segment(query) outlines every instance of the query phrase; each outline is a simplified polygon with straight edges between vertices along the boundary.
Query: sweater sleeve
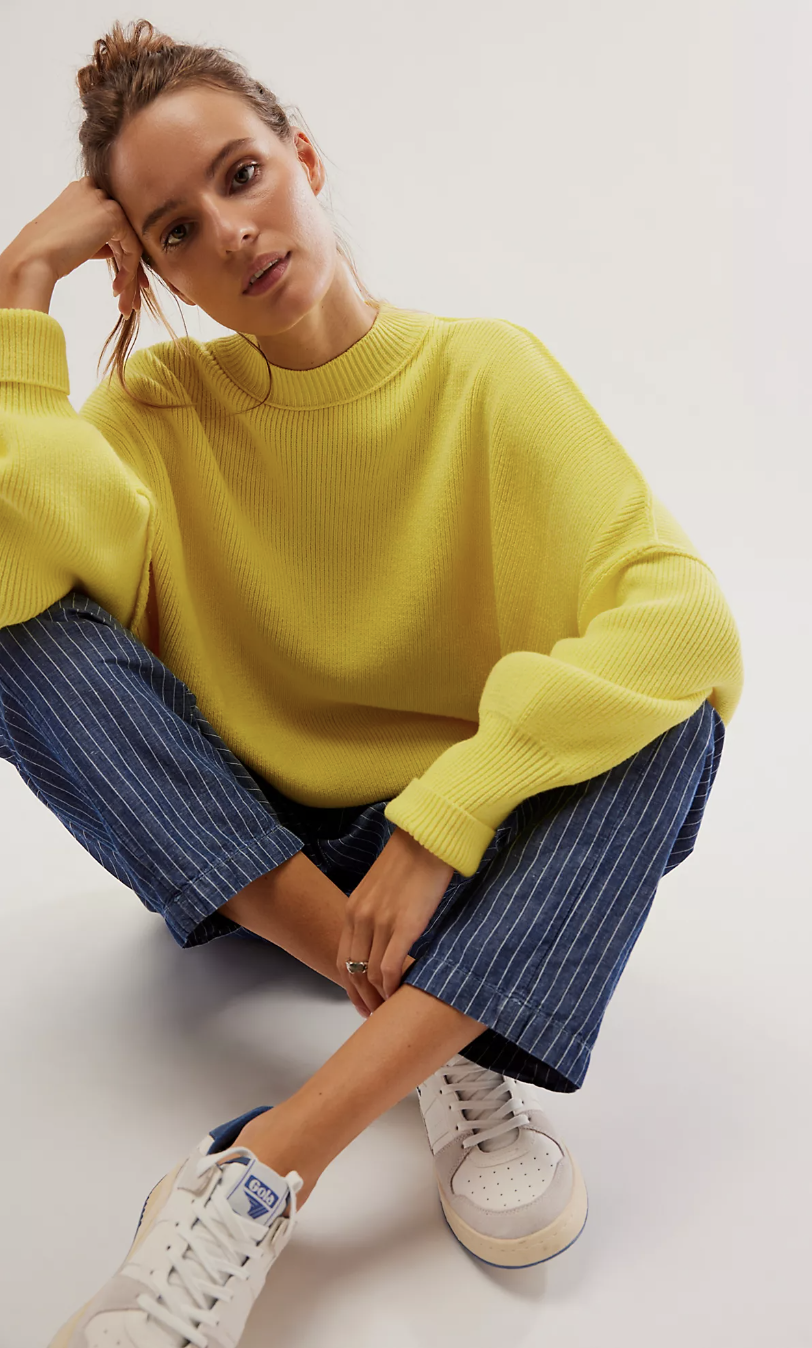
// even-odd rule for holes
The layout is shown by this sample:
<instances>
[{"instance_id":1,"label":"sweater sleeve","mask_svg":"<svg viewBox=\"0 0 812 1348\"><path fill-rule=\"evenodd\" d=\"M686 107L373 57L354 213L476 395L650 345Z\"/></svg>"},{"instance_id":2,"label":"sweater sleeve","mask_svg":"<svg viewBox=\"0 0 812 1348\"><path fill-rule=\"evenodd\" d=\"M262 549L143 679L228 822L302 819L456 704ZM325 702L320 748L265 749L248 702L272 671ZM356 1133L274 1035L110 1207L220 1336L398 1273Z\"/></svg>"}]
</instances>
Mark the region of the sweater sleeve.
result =
<instances>
[{"instance_id":1,"label":"sweater sleeve","mask_svg":"<svg viewBox=\"0 0 812 1348\"><path fill-rule=\"evenodd\" d=\"M70 403L65 331L51 315L35 310L0 308L0 627L25 622L76 587L97 601L128 627L138 625L147 601L156 506L154 495L136 470L142 448L134 422L121 426L117 448Z\"/></svg>"},{"instance_id":2,"label":"sweater sleeve","mask_svg":"<svg viewBox=\"0 0 812 1348\"><path fill-rule=\"evenodd\" d=\"M497 604L507 649L488 674L480 698L478 729L473 736L453 744L386 806L385 816L466 876L475 872L497 827L523 800L539 792L589 779L611 769L693 714L706 699L729 721L741 694L743 671L739 633L718 581L666 507L652 495L642 475L571 380L534 335L517 328L528 339L515 345L511 372L504 374L507 396L495 406L491 437L492 543Z\"/></svg>"}]
</instances>

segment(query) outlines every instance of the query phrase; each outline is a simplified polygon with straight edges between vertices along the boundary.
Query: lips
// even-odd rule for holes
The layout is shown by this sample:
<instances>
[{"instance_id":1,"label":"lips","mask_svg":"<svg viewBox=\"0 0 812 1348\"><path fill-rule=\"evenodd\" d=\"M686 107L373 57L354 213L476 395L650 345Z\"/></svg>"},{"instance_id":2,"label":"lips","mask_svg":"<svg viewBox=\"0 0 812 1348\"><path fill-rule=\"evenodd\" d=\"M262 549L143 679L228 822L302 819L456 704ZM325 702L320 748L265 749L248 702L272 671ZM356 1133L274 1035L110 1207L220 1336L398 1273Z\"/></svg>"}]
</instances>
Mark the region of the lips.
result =
<instances>
[{"instance_id":1,"label":"lips","mask_svg":"<svg viewBox=\"0 0 812 1348\"><path fill-rule=\"evenodd\" d=\"M260 269L264 270L272 263L287 256L287 252L274 252L261 255L254 259L244 276L243 293L249 292L251 279Z\"/></svg>"}]
</instances>

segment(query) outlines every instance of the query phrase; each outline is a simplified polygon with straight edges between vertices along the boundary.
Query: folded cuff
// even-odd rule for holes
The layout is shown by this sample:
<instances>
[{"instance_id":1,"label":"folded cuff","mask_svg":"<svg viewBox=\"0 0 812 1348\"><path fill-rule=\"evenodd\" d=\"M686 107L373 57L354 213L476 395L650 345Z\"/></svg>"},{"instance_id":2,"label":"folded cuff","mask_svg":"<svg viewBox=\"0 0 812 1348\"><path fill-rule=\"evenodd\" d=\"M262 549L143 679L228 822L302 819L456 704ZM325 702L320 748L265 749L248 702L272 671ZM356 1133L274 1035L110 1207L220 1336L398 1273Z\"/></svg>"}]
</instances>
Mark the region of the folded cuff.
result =
<instances>
[{"instance_id":1,"label":"folded cuff","mask_svg":"<svg viewBox=\"0 0 812 1348\"><path fill-rule=\"evenodd\" d=\"M168 929L178 945L185 949L230 934L239 929L239 925L216 910L255 879L291 858L305 846L303 840L282 825L276 825L265 834L244 841L235 850L195 877L171 897L163 912Z\"/></svg>"}]
</instances>

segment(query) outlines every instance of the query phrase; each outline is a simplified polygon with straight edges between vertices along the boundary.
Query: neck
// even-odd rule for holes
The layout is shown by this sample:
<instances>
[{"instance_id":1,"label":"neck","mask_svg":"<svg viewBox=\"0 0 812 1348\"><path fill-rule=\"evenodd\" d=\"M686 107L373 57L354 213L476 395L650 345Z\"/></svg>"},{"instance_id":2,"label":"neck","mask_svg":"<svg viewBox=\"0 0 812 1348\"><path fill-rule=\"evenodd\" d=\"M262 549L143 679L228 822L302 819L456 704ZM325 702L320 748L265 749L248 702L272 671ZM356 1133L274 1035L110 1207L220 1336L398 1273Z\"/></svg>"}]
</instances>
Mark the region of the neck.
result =
<instances>
[{"instance_id":1,"label":"neck","mask_svg":"<svg viewBox=\"0 0 812 1348\"><path fill-rule=\"evenodd\" d=\"M377 316L377 310L365 302L355 287L349 269L343 259L339 256L332 285L316 304L284 331L274 335L256 334L257 345L272 365L289 370L310 370L326 364L345 352L370 331Z\"/></svg>"}]
</instances>

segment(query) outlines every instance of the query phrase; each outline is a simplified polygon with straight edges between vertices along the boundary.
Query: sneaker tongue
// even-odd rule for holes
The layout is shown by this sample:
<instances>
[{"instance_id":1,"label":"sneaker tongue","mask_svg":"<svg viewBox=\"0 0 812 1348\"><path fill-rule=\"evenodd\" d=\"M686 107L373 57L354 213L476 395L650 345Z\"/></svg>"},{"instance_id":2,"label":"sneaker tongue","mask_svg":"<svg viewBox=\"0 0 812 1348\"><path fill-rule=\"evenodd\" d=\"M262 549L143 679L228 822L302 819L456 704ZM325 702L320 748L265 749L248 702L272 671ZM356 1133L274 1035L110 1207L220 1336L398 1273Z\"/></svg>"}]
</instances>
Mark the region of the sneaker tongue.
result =
<instances>
[{"instance_id":1,"label":"sneaker tongue","mask_svg":"<svg viewBox=\"0 0 812 1348\"><path fill-rule=\"evenodd\" d=\"M229 1204L236 1213L268 1226L284 1211L290 1196L290 1191L285 1179L271 1168L255 1158L243 1157L223 1166L224 1178L223 1182L225 1196Z\"/></svg>"},{"instance_id":2,"label":"sneaker tongue","mask_svg":"<svg viewBox=\"0 0 812 1348\"><path fill-rule=\"evenodd\" d=\"M255 1158L240 1157L219 1166L223 1176L216 1187L223 1192L231 1208L239 1215L268 1226L285 1209L290 1193L287 1183L279 1174ZM187 1348L188 1339L180 1333L161 1327L161 1348ZM192 1249L186 1249L185 1260L199 1270L201 1277L209 1278ZM167 1279L172 1286L182 1286L182 1280L174 1269ZM211 1234L198 1226L203 1244L211 1244ZM211 1296L204 1296L205 1303L210 1309L215 1299ZM212 1244L212 1253L218 1258L223 1252Z\"/></svg>"}]
</instances>

